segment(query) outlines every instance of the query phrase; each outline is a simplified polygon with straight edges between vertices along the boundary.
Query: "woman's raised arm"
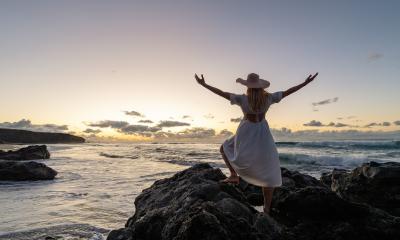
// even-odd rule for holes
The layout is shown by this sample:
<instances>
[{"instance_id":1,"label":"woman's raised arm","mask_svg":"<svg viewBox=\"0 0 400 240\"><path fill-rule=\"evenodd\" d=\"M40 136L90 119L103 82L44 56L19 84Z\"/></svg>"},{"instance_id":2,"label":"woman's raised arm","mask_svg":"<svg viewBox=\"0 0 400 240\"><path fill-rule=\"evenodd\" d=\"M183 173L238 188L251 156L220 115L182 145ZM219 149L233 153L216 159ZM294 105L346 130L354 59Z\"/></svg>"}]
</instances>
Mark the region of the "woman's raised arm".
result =
<instances>
[{"instance_id":1,"label":"woman's raised arm","mask_svg":"<svg viewBox=\"0 0 400 240\"><path fill-rule=\"evenodd\" d=\"M309 75L307 79L302 83L298 85L288 89L287 90L283 92L283 94L282 98L283 98L297 91L305 86L315 79L316 76L318 76L318 71L317 73L312 76L313 75Z\"/></svg>"},{"instance_id":2,"label":"woman's raised arm","mask_svg":"<svg viewBox=\"0 0 400 240\"><path fill-rule=\"evenodd\" d=\"M230 93L226 92L223 91L217 88L211 86L207 84L206 84L202 73L200 79L197 74L195 74L195 78L199 84L208 89L214 93L229 100L230 100Z\"/></svg>"}]
</instances>

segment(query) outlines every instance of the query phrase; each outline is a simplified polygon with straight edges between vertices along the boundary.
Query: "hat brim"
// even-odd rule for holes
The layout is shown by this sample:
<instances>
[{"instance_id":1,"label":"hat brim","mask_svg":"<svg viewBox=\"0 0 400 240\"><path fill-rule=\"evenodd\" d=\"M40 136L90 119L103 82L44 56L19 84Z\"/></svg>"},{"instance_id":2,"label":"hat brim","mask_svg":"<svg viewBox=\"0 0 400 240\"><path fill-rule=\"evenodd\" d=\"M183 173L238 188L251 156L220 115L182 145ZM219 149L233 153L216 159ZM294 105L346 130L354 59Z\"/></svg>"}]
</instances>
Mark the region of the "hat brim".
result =
<instances>
[{"instance_id":1,"label":"hat brim","mask_svg":"<svg viewBox=\"0 0 400 240\"><path fill-rule=\"evenodd\" d=\"M249 88L268 88L270 86L270 82L266 80L260 78L258 82L249 82L246 80L239 78L235 81L237 82L248 87Z\"/></svg>"}]
</instances>

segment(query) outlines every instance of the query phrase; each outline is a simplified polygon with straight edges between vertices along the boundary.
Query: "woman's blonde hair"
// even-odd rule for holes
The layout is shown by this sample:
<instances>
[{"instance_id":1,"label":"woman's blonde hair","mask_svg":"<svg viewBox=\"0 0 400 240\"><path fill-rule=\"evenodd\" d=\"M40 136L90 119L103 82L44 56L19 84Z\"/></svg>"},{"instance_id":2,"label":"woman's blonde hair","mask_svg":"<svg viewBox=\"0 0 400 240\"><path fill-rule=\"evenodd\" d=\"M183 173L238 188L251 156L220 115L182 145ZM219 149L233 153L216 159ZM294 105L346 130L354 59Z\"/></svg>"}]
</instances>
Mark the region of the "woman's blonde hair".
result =
<instances>
[{"instance_id":1,"label":"woman's blonde hair","mask_svg":"<svg viewBox=\"0 0 400 240\"><path fill-rule=\"evenodd\" d=\"M264 89L260 88L248 88L247 91L247 96L250 109L255 112L258 112L264 109L266 105L268 93Z\"/></svg>"}]
</instances>

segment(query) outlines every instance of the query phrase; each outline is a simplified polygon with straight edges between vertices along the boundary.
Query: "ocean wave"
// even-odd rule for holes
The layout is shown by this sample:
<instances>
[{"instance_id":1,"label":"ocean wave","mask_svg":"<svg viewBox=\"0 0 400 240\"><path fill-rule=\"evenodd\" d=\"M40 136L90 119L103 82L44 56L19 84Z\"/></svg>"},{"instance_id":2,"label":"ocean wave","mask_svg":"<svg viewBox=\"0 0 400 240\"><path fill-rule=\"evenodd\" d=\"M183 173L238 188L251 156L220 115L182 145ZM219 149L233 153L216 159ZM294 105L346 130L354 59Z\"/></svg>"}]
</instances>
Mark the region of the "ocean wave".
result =
<instances>
[{"instance_id":1,"label":"ocean wave","mask_svg":"<svg viewBox=\"0 0 400 240\"><path fill-rule=\"evenodd\" d=\"M109 158L125 158L136 159L140 157L137 155L128 156L124 155L110 154L102 152L98 155Z\"/></svg>"},{"instance_id":2,"label":"ocean wave","mask_svg":"<svg viewBox=\"0 0 400 240\"><path fill-rule=\"evenodd\" d=\"M332 141L298 142L277 142L275 145L283 147L292 147L313 148L330 148L334 149L353 150L395 150L400 149L400 141L394 141Z\"/></svg>"},{"instance_id":3,"label":"ocean wave","mask_svg":"<svg viewBox=\"0 0 400 240\"><path fill-rule=\"evenodd\" d=\"M288 164L303 165L326 166L339 167L348 168L352 168L360 165L363 163L371 161L381 162L381 160L373 158L366 156L321 156L304 154L286 153L280 153L279 156L282 165Z\"/></svg>"},{"instance_id":4,"label":"ocean wave","mask_svg":"<svg viewBox=\"0 0 400 240\"><path fill-rule=\"evenodd\" d=\"M47 238L45 237L52 237L56 239L79 239L98 240L102 240L106 239L106 235L109 231L108 229L100 228L92 226L88 224L64 224L60 225L52 226L48 227L38 228L27 230L19 231L4 233L0 235L0 240L42 240Z\"/></svg>"}]
</instances>

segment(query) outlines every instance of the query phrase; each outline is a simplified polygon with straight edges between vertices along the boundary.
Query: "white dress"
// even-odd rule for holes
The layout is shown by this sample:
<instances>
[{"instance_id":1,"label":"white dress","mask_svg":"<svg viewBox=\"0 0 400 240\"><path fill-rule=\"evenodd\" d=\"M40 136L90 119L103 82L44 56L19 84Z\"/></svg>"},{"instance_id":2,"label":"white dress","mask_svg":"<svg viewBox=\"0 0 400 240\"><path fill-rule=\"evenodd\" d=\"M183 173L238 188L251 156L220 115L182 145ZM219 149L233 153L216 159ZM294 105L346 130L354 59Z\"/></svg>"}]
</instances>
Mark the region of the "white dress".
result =
<instances>
[{"instance_id":1,"label":"white dress","mask_svg":"<svg viewBox=\"0 0 400 240\"><path fill-rule=\"evenodd\" d=\"M224 141L223 146L223 150L231 165L239 176L247 182L258 186L269 187L277 187L282 185L282 182L279 157L275 143L270 131L268 123L265 119L256 123L242 119L237 129L236 134ZM240 106L244 114L249 113L254 113L249 106L246 94L239 95L235 94L230 94L230 100L231 104L235 104ZM278 103L282 98L283 91L268 94L267 103L264 110L259 112L266 112L272 103Z\"/></svg>"}]
</instances>

